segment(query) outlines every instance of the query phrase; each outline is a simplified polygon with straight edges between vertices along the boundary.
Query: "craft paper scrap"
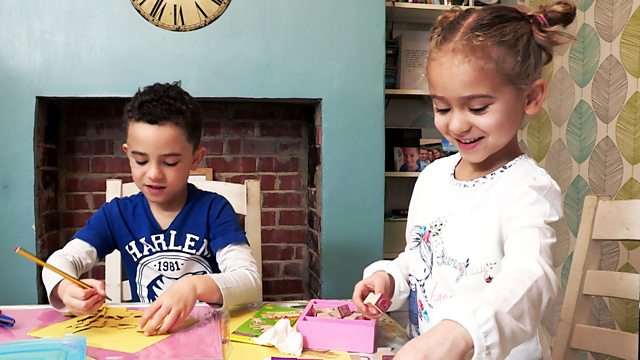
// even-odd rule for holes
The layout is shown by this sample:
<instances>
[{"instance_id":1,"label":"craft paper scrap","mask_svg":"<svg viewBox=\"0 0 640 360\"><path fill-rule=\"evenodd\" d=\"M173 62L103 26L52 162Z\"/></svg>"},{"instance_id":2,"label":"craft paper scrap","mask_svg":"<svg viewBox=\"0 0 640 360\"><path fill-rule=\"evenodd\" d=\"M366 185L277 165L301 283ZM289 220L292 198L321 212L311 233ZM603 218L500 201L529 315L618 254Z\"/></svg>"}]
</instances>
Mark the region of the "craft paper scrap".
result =
<instances>
[{"instance_id":1,"label":"craft paper scrap","mask_svg":"<svg viewBox=\"0 0 640 360\"><path fill-rule=\"evenodd\" d=\"M145 336L143 332L137 330L137 326L142 315L142 311L104 306L96 314L80 316L39 329L32 330L28 335L36 337L61 337L67 334L75 334L87 337L87 346L130 353L135 353L166 338L172 334L149 336ZM194 324L198 320L189 318L184 321L182 329Z\"/></svg>"}]
</instances>

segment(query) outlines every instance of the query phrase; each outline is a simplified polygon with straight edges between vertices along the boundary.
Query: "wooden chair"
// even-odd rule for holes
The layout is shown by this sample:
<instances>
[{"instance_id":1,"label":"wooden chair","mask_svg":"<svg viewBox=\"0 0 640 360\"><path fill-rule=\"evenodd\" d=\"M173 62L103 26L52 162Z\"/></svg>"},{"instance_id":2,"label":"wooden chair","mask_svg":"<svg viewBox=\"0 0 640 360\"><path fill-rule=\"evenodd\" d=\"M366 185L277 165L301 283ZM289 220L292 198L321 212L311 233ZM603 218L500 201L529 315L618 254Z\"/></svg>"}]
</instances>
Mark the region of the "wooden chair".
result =
<instances>
[{"instance_id":1,"label":"wooden chair","mask_svg":"<svg viewBox=\"0 0 640 360\"><path fill-rule=\"evenodd\" d=\"M223 196L230 202L237 214L245 215L244 227L251 250L256 262L259 275L261 276L261 203L260 182L256 180L247 180L242 184L196 179L189 180L200 189L217 193ZM120 251L116 250L105 257L105 282L107 295L116 303L130 301L132 297L128 280L123 281L121 257ZM114 198L136 194L140 191L134 183L124 183L119 179L106 179L106 202Z\"/></svg>"},{"instance_id":2,"label":"wooden chair","mask_svg":"<svg viewBox=\"0 0 640 360\"><path fill-rule=\"evenodd\" d=\"M640 297L640 274L599 270L602 241L640 241L640 199L632 200L610 200L609 198L590 195L585 197L579 229L558 327L551 357L556 360L578 359L580 350L594 352L625 359L638 360L638 334L588 325L593 296L609 298L618 298L638 301Z\"/></svg>"},{"instance_id":3,"label":"wooden chair","mask_svg":"<svg viewBox=\"0 0 640 360\"><path fill-rule=\"evenodd\" d=\"M198 168L190 171L190 175L189 180L191 181L206 180L210 180L208 181L214 180L213 177L213 169L211 168Z\"/></svg>"}]
</instances>

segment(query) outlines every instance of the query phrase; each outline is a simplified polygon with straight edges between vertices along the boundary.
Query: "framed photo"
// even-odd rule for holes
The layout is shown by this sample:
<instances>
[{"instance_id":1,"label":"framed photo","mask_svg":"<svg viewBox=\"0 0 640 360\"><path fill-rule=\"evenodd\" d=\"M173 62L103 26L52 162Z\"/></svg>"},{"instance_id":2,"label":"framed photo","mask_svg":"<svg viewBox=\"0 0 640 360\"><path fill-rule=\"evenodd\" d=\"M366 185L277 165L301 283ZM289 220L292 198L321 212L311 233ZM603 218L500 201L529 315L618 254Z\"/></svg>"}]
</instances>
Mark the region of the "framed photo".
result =
<instances>
[{"instance_id":1,"label":"framed photo","mask_svg":"<svg viewBox=\"0 0 640 360\"><path fill-rule=\"evenodd\" d=\"M422 162L420 158L420 151L419 147L415 146L404 146L402 147L394 147L394 157L395 171L402 172L420 172L426 167L426 163Z\"/></svg>"},{"instance_id":2,"label":"framed photo","mask_svg":"<svg viewBox=\"0 0 640 360\"><path fill-rule=\"evenodd\" d=\"M403 148L408 148L412 147L416 149L418 148L421 135L421 129L417 128L385 128L385 171L394 172L400 171L401 166L404 162L403 157Z\"/></svg>"},{"instance_id":3,"label":"framed photo","mask_svg":"<svg viewBox=\"0 0 640 360\"><path fill-rule=\"evenodd\" d=\"M434 161L439 158L448 156L458 151L448 140L444 139L420 139L420 157L422 161L429 163Z\"/></svg>"}]
</instances>

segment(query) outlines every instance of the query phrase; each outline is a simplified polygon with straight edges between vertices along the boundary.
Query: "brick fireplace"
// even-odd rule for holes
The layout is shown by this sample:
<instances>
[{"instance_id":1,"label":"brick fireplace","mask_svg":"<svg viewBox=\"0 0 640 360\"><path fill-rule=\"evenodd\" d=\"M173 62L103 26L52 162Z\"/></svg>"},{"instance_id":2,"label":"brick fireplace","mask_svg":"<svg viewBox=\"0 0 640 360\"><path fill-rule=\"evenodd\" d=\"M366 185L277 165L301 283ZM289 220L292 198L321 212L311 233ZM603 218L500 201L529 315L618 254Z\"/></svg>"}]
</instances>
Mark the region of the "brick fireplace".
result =
<instances>
[{"instance_id":1,"label":"brick fireplace","mask_svg":"<svg viewBox=\"0 0 640 360\"><path fill-rule=\"evenodd\" d=\"M320 102L316 99L246 99L200 98L205 118L202 143L208 150L203 167L213 168L215 180L241 182L248 178L261 180L262 212L263 295L266 300L281 300L320 297L321 291L320 278L321 151L321 131ZM54 251L63 246L105 200L105 179L116 178L131 181L127 159L121 149L125 134L120 117L127 98L62 98L38 97L36 104L35 143L35 167L36 251L39 258L46 258ZM98 266L85 276L104 278L104 266ZM39 303L47 302L38 272L38 289Z\"/></svg>"}]
</instances>

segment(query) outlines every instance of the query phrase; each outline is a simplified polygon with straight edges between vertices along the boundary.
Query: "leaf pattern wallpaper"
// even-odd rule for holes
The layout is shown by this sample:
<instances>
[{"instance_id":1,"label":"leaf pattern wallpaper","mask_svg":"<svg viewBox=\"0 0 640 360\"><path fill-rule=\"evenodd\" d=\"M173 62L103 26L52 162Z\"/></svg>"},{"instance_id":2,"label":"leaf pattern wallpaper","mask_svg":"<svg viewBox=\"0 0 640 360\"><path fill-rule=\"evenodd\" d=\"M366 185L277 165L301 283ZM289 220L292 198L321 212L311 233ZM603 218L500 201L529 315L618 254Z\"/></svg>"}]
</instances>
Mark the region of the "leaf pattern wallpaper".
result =
<instances>
[{"instance_id":1,"label":"leaf pattern wallpaper","mask_svg":"<svg viewBox=\"0 0 640 360\"><path fill-rule=\"evenodd\" d=\"M614 120L623 106L626 98L628 85L627 75L622 64L616 57L609 55L598 69L594 77L592 89L592 102L594 110L598 117L603 123L608 124Z\"/></svg>"},{"instance_id":2,"label":"leaf pattern wallpaper","mask_svg":"<svg viewBox=\"0 0 640 360\"><path fill-rule=\"evenodd\" d=\"M616 136L622 156L632 165L637 165L640 161L640 93L636 91L622 109L622 111L616 125Z\"/></svg>"},{"instance_id":3,"label":"leaf pattern wallpaper","mask_svg":"<svg viewBox=\"0 0 640 360\"><path fill-rule=\"evenodd\" d=\"M597 126L595 114L586 101L580 100L573 110L567 125L566 136L567 146L574 160L581 165L590 155L595 145Z\"/></svg>"},{"instance_id":4,"label":"leaf pattern wallpaper","mask_svg":"<svg viewBox=\"0 0 640 360\"><path fill-rule=\"evenodd\" d=\"M625 21L625 24L620 41L620 51L619 55L625 68L629 73L632 76L637 79L640 78L640 53L638 49L640 46L640 12L636 4L633 5L635 9L630 18Z\"/></svg>"},{"instance_id":5,"label":"leaf pattern wallpaper","mask_svg":"<svg viewBox=\"0 0 640 360\"><path fill-rule=\"evenodd\" d=\"M632 0L600 0L596 2L594 11L595 13L594 19L595 27L598 33L603 40L610 43L621 33L627 20L631 13L633 3Z\"/></svg>"},{"instance_id":6,"label":"leaf pattern wallpaper","mask_svg":"<svg viewBox=\"0 0 640 360\"><path fill-rule=\"evenodd\" d=\"M546 162L546 170L558 184L563 192L566 192L572 179L572 159L567 148L567 144L558 138L551 147Z\"/></svg>"},{"instance_id":7,"label":"leaf pattern wallpaper","mask_svg":"<svg viewBox=\"0 0 640 360\"><path fill-rule=\"evenodd\" d=\"M527 127L527 146L530 154L536 161L540 162L546 155L549 149L551 140L552 130L552 126L547 112L543 110L537 115L530 118Z\"/></svg>"},{"instance_id":8,"label":"leaf pattern wallpaper","mask_svg":"<svg viewBox=\"0 0 640 360\"><path fill-rule=\"evenodd\" d=\"M547 96L546 107L551 119L556 126L561 127L567 120L573 110L573 105L575 101L575 89L570 75L566 69L563 67L556 71L551 79Z\"/></svg>"},{"instance_id":9,"label":"leaf pattern wallpaper","mask_svg":"<svg viewBox=\"0 0 640 360\"><path fill-rule=\"evenodd\" d=\"M549 79L549 90L543 113L531 119L520 133L520 143L526 145L527 151L559 184L563 197L564 219L554 226L558 239L553 256L563 295L571 264L584 196L589 194L606 195L616 199L640 199L640 0L574 0L578 8L575 22L567 29L576 37L568 51L558 51L554 56L552 76L545 68L545 78ZM637 333L639 318L638 302L632 302L598 298L591 320L610 327ZM640 268L640 248L637 244L605 242L602 248L601 268L637 273ZM521 0L516 3L537 8L539 4L551 1ZM582 359L608 359L598 354L584 353Z\"/></svg>"},{"instance_id":10,"label":"leaf pattern wallpaper","mask_svg":"<svg viewBox=\"0 0 640 360\"><path fill-rule=\"evenodd\" d=\"M598 144L589 160L589 184L594 194L602 194L612 196L617 192L621 185L623 173L623 165L622 158L618 150L612 140L607 136Z\"/></svg>"},{"instance_id":11,"label":"leaf pattern wallpaper","mask_svg":"<svg viewBox=\"0 0 640 360\"><path fill-rule=\"evenodd\" d=\"M600 46L598 35L595 29L584 22L579 30L575 41L571 47L569 55L569 69L574 81L579 87L583 88L589 84L595 74L599 62Z\"/></svg>"}]
</instances>

